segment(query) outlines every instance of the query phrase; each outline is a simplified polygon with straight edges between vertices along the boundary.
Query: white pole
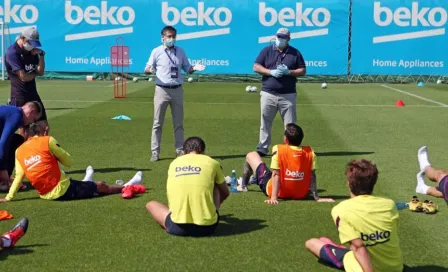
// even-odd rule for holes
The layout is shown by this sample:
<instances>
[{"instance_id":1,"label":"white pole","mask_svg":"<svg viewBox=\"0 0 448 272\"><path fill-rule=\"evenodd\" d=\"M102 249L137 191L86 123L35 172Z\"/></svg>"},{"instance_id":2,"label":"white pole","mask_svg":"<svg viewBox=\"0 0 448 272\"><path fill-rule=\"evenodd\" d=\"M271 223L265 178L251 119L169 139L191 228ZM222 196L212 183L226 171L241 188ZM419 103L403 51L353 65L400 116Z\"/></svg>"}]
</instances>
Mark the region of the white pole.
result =
<instances>
[{"instance_id":1,"label":"white pole","mask_svg":"<svg viewBox=\"0 0 448 272\"><path fill-rule=\"evenodd\" d=\"M4 38L5 33L4 28L4 23L0 24L2 25L2 47L1 51L2 55L2 81L6 80L5 79L5 57L4 53L5 49L4 41L5 37Z\"/></svg>"}]
</instances>

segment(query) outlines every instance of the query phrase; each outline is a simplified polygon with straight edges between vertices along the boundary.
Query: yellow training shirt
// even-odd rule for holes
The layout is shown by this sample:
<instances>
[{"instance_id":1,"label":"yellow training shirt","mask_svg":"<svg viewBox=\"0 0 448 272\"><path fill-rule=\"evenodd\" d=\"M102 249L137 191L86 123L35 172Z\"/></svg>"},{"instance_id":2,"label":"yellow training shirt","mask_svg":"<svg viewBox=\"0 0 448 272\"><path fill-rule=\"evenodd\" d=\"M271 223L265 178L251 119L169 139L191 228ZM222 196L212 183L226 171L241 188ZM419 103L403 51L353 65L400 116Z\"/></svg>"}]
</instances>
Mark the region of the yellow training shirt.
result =
<instances>
[{"instance_id":1,"label":"yellow training shirt","mask_svg":"<svg viewBox=\"0 0 448 272\"><path fill-rule=\"evenodd\" d=\"M206 155L196 154L187 154L177 158L171 163L168 171L167 190L167 194L171 215L171 219L174 223L183 224L187 223L205 226L213 225L217 222L218 218L213 199L215 184L221 184L225 182L224 175L220 163Z\"/></svg>"},{"instance_id":2,"label":"yellow training shirt","mask_svg":"<svg viewBox=\"0 0 448 272\"><path fill-rule=\"evenodd\" d=\"M368 251L374 271L383 272L402 272L403 268L403 258L399 243L398 232L398 223L399 215L393 200L367 195L362 195L343 201L332 209L332 217L338 229L340 239L342 244L347 243L358 238L362 240ZM353 252L348 252L344 258L344 266L346 271L360 271L355 268L359 267Z\"/></svg>"},{"instance_id":3,"label":"yellow training shirt","mask_svg":"<svg viewBox=\"0 0 448 272\"><path fill-rule=\"evenodd\" d=\"M280 169L278 157L278 147L276 144L272 149L272 155L270 168L273 169L278 170ZM315 170L316 168L316 156L313 150L313 155L312 170ZM299 151L303 148L299 146L294 146L288 145L291 149Z\"/></svg>"},{"instance_id":4,"label":"yellow training shirt","mask_svg":"<svg viewBox=\"0 0 448 272\"><path fill-rule=\"evenodd\" d=\"M67 167L71 167L73 163L73 160L69 154L64 149L60 147L56 140L51 136L49 142L49 147L50 151L57 159L60 163ZM66 192L70 185L70 181L69 179L62 170L60 170L61 174L60 181L54 189L48 193L40 196L42 199L53 200L63 196ZM19 189L24 177L24 170L19 162L16 157L15 163L16 175L8 194L6 197L7 200L12 200Z\"/></svg>"}]
</instances>

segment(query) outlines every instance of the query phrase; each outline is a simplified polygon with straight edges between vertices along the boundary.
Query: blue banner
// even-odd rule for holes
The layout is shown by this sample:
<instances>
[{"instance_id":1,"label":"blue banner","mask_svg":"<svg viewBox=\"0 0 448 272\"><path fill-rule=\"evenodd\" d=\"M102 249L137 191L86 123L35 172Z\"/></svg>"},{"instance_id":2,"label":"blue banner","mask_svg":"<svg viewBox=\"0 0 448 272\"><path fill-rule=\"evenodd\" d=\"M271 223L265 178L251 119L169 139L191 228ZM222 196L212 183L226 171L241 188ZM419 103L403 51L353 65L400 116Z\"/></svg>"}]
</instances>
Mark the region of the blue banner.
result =
<instances>
[{"instance_id":1,"label":"blue banner","mask_svg":"<svg viewBox=\"0 0 448 272\"><path fill-rule=\"evenodd\" d=\"M287 27L292 34L291 44L302 52L308 67L308 74L336 75L347 74L349 0L309 0L297 1L271 0L266 1L242 0L214 0L204 1L178 0L174 1L144 0L71 0L4 0L0 4L0 18L9 25L12 43L23 27L30 26L37 26L46 55L46 71L83 72L111 72L110 47L116 45L118 37L124 37L124 44L130 48L130 65L129 72L142 72L153 48L161 44L161 29L166 25L172 25L178 30L177 45L183 47L192 64L200 61L208 67L203 73L226 74L252 74L253 63L260 50L270 44L278 28Z\"/></svg>"},{"instance_id":2,"label":"blue banner","mask_svg":"<svg viewBox=\"0 0 448 272\"><path fill-rule=\"evenodd\" d=\"M351 74L407 75L439 75L448 74L448 56L447 52L448 44L448 36L446 32L448 1L444 0L431 0L419 1L403 0L399 1L387 0L380 1L366 0L353 0L352 13L352 19Z\"/></svg>"}]
</instances>

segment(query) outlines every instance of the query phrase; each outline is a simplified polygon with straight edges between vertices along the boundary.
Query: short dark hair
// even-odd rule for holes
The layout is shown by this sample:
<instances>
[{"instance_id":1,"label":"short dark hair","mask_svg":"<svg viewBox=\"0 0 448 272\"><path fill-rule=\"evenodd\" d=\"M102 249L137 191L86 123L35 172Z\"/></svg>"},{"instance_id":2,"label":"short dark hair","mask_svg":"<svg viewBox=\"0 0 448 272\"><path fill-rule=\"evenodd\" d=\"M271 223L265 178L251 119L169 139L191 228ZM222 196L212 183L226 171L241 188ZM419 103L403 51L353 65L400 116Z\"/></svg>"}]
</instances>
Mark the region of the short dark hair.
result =
<instances>
[{"instance_id":1,"label":"short dark hair","mask_svg":"<svg viewBox=\"0 0 448 272\"><path fill-rule=\"evenodd\" d=\"M188 137L190 138L186 139L183 145L184 153L187 154L193 152L195 152L199 154L203 154L205 151L206 146L204 140L199 137Z\"/></svg>"},{"instance_id":2,"label":"short dark hair","mask_svg":"<svg viewBox=\"0 0 448 272\"><path fill-rule=\"evenodd\" d=\"M176 36L177 32L177 31L174 27L170 26L165 26L161 31L161 35L165 35L166 32L171 31L169 32L174 32Z\"/></svg>"},{"instance_id":3,"label":"short dark hair","mask_svg":"<svg viewBox=\"0 0 448 272\"><path fill-rule=\"evenodd\" d=\"M304 137L304 135L303 131L301 127L293 123L290 123L286 125L286 129L285 130L284 135L288 141L288 144L294 146L300 146Z\"/></svg>"},{"instance_id":4,"label":"short dark hair","mask_svg":"<svg viewBox=\"0 0 448 272\"><path fill-rule=\"evenodd\" d=\"M348 163L346 169L345 173L349 186L351 193L356 196L361 195L368 195L372 194L373 190L378 178L378 170L375 164L368 160L363 159L359 160L353 160Z\"/></svg>"},{"instance_id":5,"label":"short dark hair","mask_svg":"<svg viewBox=\"0 0 448 272\"><path fill-rule=\"evenodd\" d=\"M45 125L41 122L37 122L30 124L28 128L28 136L30 137L34 137L34 136L42 134L44 132L45 132L46 127L43 126Z\"/></svg>"},{"instance_id":6,"label":"short dark hair","mask_svg":"<svg viewBox=\"0 0 448 272\"><path fill-rule=\"evenodd\" d=\"M36 114L37 113L40 117L42 113L42 106L40 102L36 101L30 101L32 102L28 102L24 105L27 106L35 110Z\"/></svg>"}]
</instances>

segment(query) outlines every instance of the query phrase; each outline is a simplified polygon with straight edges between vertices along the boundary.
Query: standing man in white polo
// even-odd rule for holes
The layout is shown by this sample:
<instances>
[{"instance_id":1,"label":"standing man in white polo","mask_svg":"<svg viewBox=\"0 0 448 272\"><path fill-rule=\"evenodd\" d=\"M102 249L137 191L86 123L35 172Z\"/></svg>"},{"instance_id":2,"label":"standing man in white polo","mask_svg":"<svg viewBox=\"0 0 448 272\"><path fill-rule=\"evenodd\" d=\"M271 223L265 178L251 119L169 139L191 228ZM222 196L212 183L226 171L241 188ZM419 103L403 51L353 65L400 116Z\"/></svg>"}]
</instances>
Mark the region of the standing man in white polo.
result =
<instances>
[{"instance_id":1,"label":"standing man in white polo","mask_svg":"<svg viewBox=\"0 0 448 272\"><path fill-rule=\"evenodd\" d=\"M170 106L172 115L175 141L175 147L177 156L183 155L184 132L183 123L184 116L183 103L183 95L184 91L182 86L183 78L181 75L181 70L189 74L195 71L203 71L206 67L200 64L191 65L183 49L175 45L177 30L171 26L165 26L161 32L163 44L153 49L145 68L145 74L155 74L156 78L155 83L156 83L154 99L154 118L152 131L151 146L152 154L151 161L159 161L160 147L162 135L162 129L168 104Z\"/></svg>"},{"instance_id":2,"label":"standing man in white polo","mask_svg":"<svg viewBox=\"0 0 448 272\"><path fill-rule=\"evenodd\" d=\"M276 34L275 44L267 46L260 52L253 66L254 72L262 75L262 87L260 103L261 103L261 122L259 140L257 151L259 155L263 157L267 155L271 139L272 124L278 111L279 112L285 126L290 123L296 123L296 87L297 77L306 75L306 65L302 55L299 50L289 45L290 37L290 31L286 28L279 28Z\"/></svg>"}]
</instances>

